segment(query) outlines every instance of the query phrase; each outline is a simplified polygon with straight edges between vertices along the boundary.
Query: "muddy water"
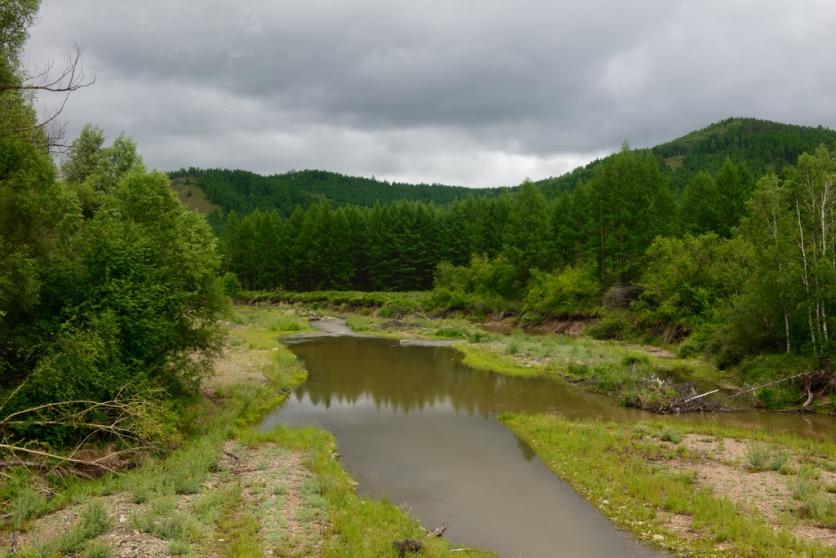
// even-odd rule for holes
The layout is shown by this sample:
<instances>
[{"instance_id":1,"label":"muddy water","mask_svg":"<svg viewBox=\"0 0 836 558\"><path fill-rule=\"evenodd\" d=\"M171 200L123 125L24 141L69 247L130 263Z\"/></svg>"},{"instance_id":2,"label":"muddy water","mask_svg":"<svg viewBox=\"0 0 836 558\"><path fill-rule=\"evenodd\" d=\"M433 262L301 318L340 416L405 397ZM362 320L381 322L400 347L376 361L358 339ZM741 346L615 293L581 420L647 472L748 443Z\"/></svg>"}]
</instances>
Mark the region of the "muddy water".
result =
<instances>
[{"instance_id":1,"label":"muddy water","mask_svg":"<svg viewBox=\"0 0 836 558\"><path fill-rule=\"evenodd\" d=\"M447 536L456 543L488 549L504 557L659 557L663 554L644 548L614 526L555 475L495 417L502 412L556 412L573 418L602 418L622 421L647 420L650 415L618 406L611 399L585 392L563 382L540 378L516 378L473 370L461 364L458 352L446 347L403 346L396 341L351 337L326 337L289 345L292 351L304 362L310 377L284 404L265 419L264 429L279 424L321 426L336 435L344 468L358 481L361 496L386 499L406 507L427 527L448 523ZM823 431L819 423L805 423L786 416L751 413L722 416L716 420L741 425L782 430L806 430L814 434Z\"/></svg>"}]
</instances>

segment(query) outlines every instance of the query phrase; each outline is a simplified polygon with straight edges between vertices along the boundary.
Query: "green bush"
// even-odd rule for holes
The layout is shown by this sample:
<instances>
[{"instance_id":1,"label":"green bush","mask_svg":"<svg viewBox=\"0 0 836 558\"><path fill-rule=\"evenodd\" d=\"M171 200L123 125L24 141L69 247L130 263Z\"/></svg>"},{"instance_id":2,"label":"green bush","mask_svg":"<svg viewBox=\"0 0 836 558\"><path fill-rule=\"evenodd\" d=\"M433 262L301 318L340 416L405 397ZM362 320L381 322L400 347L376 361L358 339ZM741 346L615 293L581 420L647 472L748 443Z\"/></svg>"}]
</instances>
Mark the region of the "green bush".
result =
<instances>
[{"instance_id":1,"label":"green bush","mask_svg":"<svg viewBox=\"0 0 836 558\"><path fill-rule=\"evenodd\" d=\"M603 340L616 339L623 339L631 329L631 326L627 319L621 314L607 314L587 327L585 332L595 339Z\"/></svg>"},{"instance_id":2,"label":"green bush","mask_svg":"<svg viewBox=\"0 0 836 558\"><path fill-rule=\"evenodd\" d=\"M567 266L562 271L551 273L546 273L535 270L529 283L524 306L525 312L532 312L544 317L560 317L578 315L587 315L594 313L599 303L600 289L592 268L588 266Z\"/></svg>"}]
</instances>

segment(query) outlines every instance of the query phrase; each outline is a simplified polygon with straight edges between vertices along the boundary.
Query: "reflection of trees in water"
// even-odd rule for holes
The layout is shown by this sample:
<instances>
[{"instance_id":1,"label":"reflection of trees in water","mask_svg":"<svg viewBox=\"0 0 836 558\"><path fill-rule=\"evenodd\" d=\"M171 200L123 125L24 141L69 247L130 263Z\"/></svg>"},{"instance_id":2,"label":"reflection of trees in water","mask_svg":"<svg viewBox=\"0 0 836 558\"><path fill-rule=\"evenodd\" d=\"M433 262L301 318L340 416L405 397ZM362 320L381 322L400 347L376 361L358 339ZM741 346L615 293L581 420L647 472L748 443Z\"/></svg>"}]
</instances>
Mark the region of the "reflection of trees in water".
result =
<instances>
[{"instance_id":1,"label":"reflection of trees in water","mask_svg":"<svg viewBox=\"0 0 836 558\"><path fill-rule=\"evenodd\" d=\"M296 390L297 398L307 393L313 403L330 407L332 401L355 403L366 397L372 400L377 408L388 407L407 413L447 402L458 412L488 416L504 411L527 411L532 412L556 409L600 415L618 412L618 408L610 402L568 386L562 382L541 378L519 378L477 371L462 365L460 355L452 349L440 347L408 347L393 345L391 341L347 338L334 338L293 345L290 349L304 361L311 378Z\"/></svg>"}]
</instances>

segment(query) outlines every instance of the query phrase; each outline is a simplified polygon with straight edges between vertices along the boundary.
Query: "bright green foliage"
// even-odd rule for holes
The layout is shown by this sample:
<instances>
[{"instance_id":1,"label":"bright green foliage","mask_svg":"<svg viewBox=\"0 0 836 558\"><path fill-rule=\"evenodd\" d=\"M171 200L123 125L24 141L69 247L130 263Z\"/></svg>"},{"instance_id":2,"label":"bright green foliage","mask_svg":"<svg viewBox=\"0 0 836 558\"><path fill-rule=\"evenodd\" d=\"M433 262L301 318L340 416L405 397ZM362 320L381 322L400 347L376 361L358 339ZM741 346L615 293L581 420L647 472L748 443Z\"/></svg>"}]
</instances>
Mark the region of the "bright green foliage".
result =
<instances>
[{"instance_id":1,"label":"bright green foliage","mask_svg":"<svg viewBox=\"0 0 836 558\"><path fill-rule=\"evenodd\" d=\"M492 259L485 256L473 255L469 266L457 266L444 262L437 267L435 278L435 286L432 299L435 306L448 310L467 310L478 313L496 312L508 307L508 301L516 296L518 271L502 256Z\"/></svg>"},{"instance_id":2,"label":"bright green foliage","mask_svg":"<svg viewBox=\"0 0 836 558\"><path fill-rule=\"evenodd\" d=\"M741 280L751 268L752 247L743 240L725 240L712 233L699 236L671 237L659 237L647 251L647 265L639 283L642 290L640 305L647 310L651 319L672 323L694 324L711 317L711 313L717 303L735 295L741 291Z\"/></svg>"},{"instance_id":3,"label":"bright green foliage","mask_svg":"<svg viewBox=\"0 0 836 558\"><path fill-rule=\"evenodd\" d=\"M548 316L555 317L577 315L587 315L594 312L600 302L600 289L591 266L568 266L559 272L547 273L536 271L529 284L528 292L525 299L525 310L540 316Z\"/></svg>"},{"instance_id":4,"label":"bright green foliage","mask_svg":"<svg viewBox=\"0 0 836 558\"><path fill-rule=\"evenodd\" d=\"M719 218L718 228L714 231L723 236L728 236L741 218L745 210L745 205L751 194L753 186L751 176L743 166L734 164L730 159L726 159L716 176L718 197L716 205Z\"/></svg>"}]
</instances>

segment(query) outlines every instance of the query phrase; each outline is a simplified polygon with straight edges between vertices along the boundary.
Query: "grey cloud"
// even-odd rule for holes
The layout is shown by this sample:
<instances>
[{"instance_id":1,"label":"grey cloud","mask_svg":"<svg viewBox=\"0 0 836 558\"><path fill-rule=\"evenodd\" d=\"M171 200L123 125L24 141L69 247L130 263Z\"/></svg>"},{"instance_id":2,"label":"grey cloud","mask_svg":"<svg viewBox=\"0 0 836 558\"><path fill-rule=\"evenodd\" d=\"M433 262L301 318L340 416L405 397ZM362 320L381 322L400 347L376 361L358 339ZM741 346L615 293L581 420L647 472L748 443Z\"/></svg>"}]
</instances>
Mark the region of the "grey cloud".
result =
<instances>
[{"instance_id":1,"label":"grey cloud","mask_svg":"<svg viewBox=\"0 0 836 558\"><path fill-rule=\"evenodd\" d=\"M801 123L834 125L832 53L835 45L836 10L831 2L683 1L662 0L634 2L524 0L333 1L153 0L138 1L44 0L39 25L33 29L28 56L30 64L65 51L74 39L83 46L87 68L99 79L94 87L77 94L67 112L73 130L90 120L115 133L123 129L138 139L149 163L166 169L184 165L243 166L267 173L311 166L361 174L486 185L559 174L628 140L634 145L650 145L731 115L747 115Z\"/></svg>"}]
</instances>

